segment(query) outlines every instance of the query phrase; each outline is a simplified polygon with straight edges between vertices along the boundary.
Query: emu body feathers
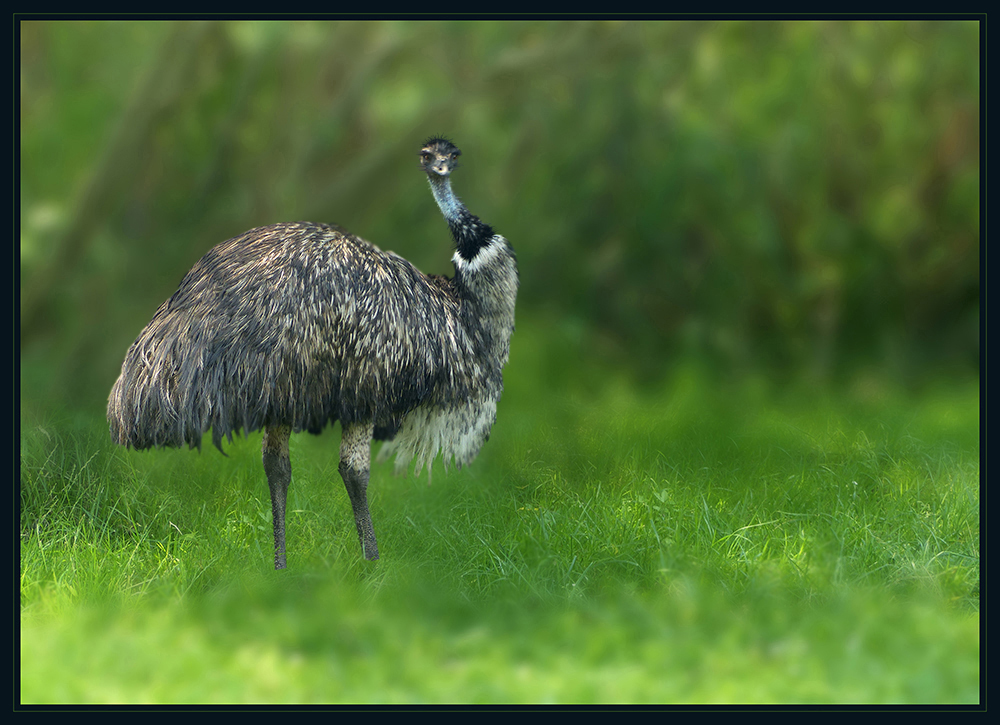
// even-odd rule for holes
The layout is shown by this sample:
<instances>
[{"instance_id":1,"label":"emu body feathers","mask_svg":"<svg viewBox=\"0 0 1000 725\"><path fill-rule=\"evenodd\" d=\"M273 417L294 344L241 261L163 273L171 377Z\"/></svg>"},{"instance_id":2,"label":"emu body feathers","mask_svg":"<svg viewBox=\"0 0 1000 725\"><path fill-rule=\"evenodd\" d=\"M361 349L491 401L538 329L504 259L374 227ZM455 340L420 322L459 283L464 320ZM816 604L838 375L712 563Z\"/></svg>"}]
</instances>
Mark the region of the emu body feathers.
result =
<instances>
[{"instance_id":1,"label":"emu body feathers","mask_svg":"<svg viewBox=\"0 0 1000 725\"><path fill-rule=\"evenodd\" d=\"M395 453L397 471L414 459L417 469L430 465L439 452L460 466L473 460L488 437L502 390L502 369L508 358L518 280L516 259L508 242L467 210L451 191L450 178L460 151L445 139L430 139L421 150L421 163L455 242L455 277L426 276L405 260L333 225L300 222L258 227L216 246L197 262L130 347L109 398L108 415L112 437L117 443L139 449L157 446L199 446L208 429L217 448L235 433L264 429L263 460L272 499L276 568L285 568L285 500L291 477L287 438L295 431L320 432L325 425L340 420L343 430L340 471L349 494L364 556L376 560L378 552L366 499L371 439L384 440L383 454Z\"/></svg>"},{"instance_id":2,"label":"emu body feathers","mask_svg":"<svg viewBox=\"0 0 1000 725\"><path fill-rule=\"evenodd\" d=\"M377 440L394 438L408 412L415 418L407 428L424 429L439 443L432 452L419 436L398 441L394 447L405 465L408 452L429 464L439 448L460 465L474 458L492 423L502 386L501 367L507 360L505 339L501 358L493 352L499 342L462 319L481 312L473 300L463 299L461 278L446 286L429 278L405 260L337 228L321 224L297 223L256 228L213 248L187 273L175 294L161 306L130 349L108 404L113 439L131 447L199 445L210 427L216 447L226 437L278 424L317 433L328 423L373 421ZM473 441L463 441L438 428L457 418L469 421Z\"/></svg>"}]
</instances>

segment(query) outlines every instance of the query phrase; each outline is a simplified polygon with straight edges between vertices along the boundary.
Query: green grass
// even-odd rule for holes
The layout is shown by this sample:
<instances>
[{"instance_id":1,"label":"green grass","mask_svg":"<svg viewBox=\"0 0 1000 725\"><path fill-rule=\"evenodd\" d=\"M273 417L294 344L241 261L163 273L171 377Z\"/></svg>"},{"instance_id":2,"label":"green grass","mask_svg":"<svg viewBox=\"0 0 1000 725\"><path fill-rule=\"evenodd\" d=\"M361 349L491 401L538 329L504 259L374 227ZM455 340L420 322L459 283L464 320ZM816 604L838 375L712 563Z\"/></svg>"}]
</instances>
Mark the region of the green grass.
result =
<instances>
[{"instance_id":1,"label":"green grass","mask_svg":"<svg viewBox=\"0 0 1000 725\"><path fill-rule=\"evenodd\" d=\"M372 469L371 503L382 559L374 564L361 561L349 505L337 472L338 431L293 437L288 526L289 570L276 574L271 568L270 511L257 434L227 446L228 458L212 450L129 452L112 447L100 416L21 421L21 702L32 703L979 703L979 384L942 386L911 395L867 380L830 392L776 390L761 381L718 385L683 369L660 388L639 391L623 383L512 374L492 439L471 469L446 474L438 463L433 478L392 477L389 463ZM511 369L545 370L545 361L529 359L527 342Z\"/></svg>"}]
</instances>

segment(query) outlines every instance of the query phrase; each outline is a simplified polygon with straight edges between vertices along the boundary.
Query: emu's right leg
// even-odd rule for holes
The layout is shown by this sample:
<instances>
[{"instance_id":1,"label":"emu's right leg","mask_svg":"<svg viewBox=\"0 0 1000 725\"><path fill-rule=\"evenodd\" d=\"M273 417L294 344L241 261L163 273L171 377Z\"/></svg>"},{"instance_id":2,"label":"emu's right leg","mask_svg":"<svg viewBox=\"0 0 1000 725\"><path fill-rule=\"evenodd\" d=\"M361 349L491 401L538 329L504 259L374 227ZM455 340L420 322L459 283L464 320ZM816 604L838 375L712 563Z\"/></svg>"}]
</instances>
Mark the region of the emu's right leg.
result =
<instances>
[{"instance_id":1,"label":"emu's right leg","mask_svg":"<svg viewBox=\"0 0 1000 725\"><path fill-rule=\"evenodd\" d=\"M370 455L373 427L372 423L343 426L339 470L344 482L351 502L358 534L365 560L377 560L379 555L366 495L370 470Z\"/></svg>"},{"instance_id":2,"label":"emu's right leg","mask_svg":"<svg viewBox=\"0 0 1000 725\"><path fill-rule=\"evenodd\" d=\"M274 535L275 569L286 569L285 530L285 519L287 492L291 475L289 452L290 428L284 426L266 427L263 438L263 463L268 482L271 497Z\"/></svg>"}]
</instances>

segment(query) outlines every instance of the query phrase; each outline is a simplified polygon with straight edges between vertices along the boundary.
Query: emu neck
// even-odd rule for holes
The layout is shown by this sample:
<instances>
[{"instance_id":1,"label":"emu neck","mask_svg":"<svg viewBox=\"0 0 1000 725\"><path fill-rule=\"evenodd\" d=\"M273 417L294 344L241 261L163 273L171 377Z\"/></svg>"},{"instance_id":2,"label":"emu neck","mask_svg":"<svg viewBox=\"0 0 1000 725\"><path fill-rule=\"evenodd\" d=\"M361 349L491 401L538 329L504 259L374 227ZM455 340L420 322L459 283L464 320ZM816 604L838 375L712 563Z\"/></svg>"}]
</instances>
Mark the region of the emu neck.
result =
<instances>
[{"instance_id":1,"label":"emu neck","mask_svg":"<svg viewBox=\"0 0 1000 725\"><path fill-rule=\"evenodd\" d=\"M440 179L429 178L434 197L448 224L454 240L457 252L467 261L473 261L481 249L488 244L493 235L493 229L470 212L466 208L452 191L449 178Z\"/></svg>"}]
</instances>

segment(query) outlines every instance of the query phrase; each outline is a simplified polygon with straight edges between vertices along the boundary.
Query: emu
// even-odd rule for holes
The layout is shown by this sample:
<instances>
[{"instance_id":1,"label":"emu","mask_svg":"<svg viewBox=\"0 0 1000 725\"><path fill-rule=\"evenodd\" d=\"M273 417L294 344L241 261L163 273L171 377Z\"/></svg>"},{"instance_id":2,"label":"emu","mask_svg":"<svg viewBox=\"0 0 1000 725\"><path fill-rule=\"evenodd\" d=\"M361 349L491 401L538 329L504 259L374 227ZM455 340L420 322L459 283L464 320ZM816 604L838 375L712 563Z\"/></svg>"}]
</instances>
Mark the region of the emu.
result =
<instances>
[{"instance_id":1,"label":"emu","mask_svg":"<svg viewBox=\"0 0 1000 725\"><path fill-rule=\"evenodd\" d=\"M272 504L275 569L286 568L285 507L291 476L289 437L292 432L318 432L338 420L342 427L339 470L350 500L363 556L372 561L380 557L367 501L372 440L385 441L379 459L394 455L397 474L413 461L417 474L441 453L446 467L452 459L459 468L471 462L489 436L502 390L502 369L508 360L519 277L514 251L506 239L466 209L451 189L451 178L461 151L445 138L430 138L420 150L420 163L454 240L454 277L424 274L407 261L335 226L306 222L277 224L254 229L215 246L184 276L176 292L163 303L129 349L108 400L110 434L117 443L134 449L187 446L200 449L203 435L211 428L213 444L222 452L222 439L263 429L262 456Z\"/></svg>"}]
</instances>

